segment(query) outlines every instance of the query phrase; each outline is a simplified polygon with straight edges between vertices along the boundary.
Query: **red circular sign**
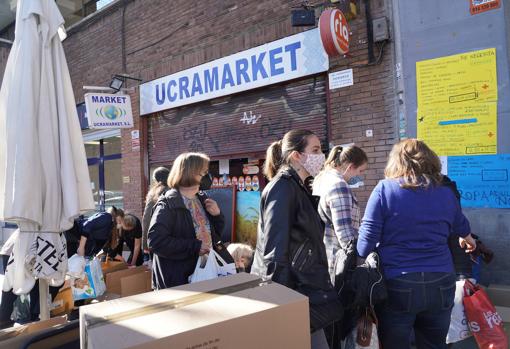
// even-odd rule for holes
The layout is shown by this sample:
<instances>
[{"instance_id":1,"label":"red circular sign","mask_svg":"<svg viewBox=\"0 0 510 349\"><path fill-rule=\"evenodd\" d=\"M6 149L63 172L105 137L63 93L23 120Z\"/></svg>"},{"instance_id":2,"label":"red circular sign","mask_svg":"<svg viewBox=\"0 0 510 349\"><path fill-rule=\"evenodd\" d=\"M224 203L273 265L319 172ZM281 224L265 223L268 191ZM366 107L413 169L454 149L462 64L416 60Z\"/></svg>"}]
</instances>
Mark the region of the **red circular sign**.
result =
<instances>
[{"instance_id":1,"label":"red circular sign","mask_svg":"<svg viewBox=\"0 0 510 349\"><path fill-rule=\"evenodd\" d=\"M331 9L323 12L319 19L319 29L322 43L326 52L329 56L336 56L346 54L349 50L349 29L347 21L345 17L341 11L337 9Z\"/></svg>"}]
</instances>

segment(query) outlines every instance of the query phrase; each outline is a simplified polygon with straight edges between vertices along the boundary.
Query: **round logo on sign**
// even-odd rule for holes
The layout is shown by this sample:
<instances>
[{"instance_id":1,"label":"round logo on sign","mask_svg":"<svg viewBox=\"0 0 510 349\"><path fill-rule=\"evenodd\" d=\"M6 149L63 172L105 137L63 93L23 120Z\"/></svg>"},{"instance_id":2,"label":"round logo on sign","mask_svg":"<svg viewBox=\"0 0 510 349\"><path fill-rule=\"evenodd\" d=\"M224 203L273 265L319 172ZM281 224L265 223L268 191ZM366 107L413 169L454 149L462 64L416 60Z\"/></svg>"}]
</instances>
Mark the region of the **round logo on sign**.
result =
<instances>
[{"instance_id":1,"label":"round logo on sign","mask_svg":"<svg viewBox=\"0 0 510 349\"><path fill-rule=\"evenodd\" d=\"M347 21L345 17L341 11L337 9L331 9L323 12L319 19L319 29L322 43L326 52L329 56L337 56L345 54L349 51L349 29Z\"/></svg>"}]
</instances>

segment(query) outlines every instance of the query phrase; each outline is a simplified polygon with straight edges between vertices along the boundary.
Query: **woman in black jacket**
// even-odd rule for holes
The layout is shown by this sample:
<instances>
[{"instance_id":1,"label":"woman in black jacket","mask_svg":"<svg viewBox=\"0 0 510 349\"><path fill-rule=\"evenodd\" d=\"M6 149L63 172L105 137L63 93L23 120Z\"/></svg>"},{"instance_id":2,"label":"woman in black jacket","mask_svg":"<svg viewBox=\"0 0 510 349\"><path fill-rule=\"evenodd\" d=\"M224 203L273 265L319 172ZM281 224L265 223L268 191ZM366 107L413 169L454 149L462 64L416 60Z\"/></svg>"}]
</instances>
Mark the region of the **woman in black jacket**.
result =
<instances>
[{"instance_id":1,"label":"woman in black jacket","mask_svg":"<svg viewBox=\"0 0 510 349\"><path fill-rule=\"evenodd\" d=\"M224 218L216 202L210 198L202 199L199 190L202 179L209 180L208 171L209 159L205 154L197 153L183 153L177 157L173 165L168 178L168 185L170 189L157 202L151 221L148 234L148 246L154 254L153 263L153 288L162 289L186 284L196 265L199 256L207 254L213 246L219 241L224 225Z\"/></svg>"},{"instance_id":2,"label":"woman in black jacket","mask_svg":"<svg viewBox=\"0 0 510 349\"><path fill-rule=\"evenodd\" d=\"M313 197L305 183L306 179L317 175L322 168L325 160L318 137L309 130L290 130L280 142L275 142L268 148L264 172L270 181L262 193L260 208L260 218L258 228L257 244L251 272L291 288L309 297L310 309L311 330L316 332L312 334L312 348L328 348L322 328L341 317L342 311L329 277L327 257L323 240L324 228L317 210L317 198Z\"/></svg>"}]
</instances>

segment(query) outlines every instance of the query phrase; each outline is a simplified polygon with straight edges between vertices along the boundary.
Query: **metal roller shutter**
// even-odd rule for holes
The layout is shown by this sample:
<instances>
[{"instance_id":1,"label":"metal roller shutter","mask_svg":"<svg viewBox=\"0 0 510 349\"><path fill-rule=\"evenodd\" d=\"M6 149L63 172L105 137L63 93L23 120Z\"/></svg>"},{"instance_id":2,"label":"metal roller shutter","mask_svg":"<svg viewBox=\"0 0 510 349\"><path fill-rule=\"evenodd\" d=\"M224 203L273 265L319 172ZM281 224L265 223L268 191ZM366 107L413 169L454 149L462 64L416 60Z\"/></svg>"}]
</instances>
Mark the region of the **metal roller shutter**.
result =
<instances>
[{"instance_id":1,"label":"metal roller shutter","mask_svg":"<svg viewBox=\"0 0 510 349\"><path fill-rule=\"evenodd\" d=\"M327 134L326 117L326 98L325 79L322 75L317 77L264 88L166 111L150 118L148 132L148 151L150 164L169 164L182 152L193 151L204 152L212 158L219 158L250 153L263 153L271 142L280 139L289 130L295 128L313 130L325 143Z\"/></svg>"}]
</instances>

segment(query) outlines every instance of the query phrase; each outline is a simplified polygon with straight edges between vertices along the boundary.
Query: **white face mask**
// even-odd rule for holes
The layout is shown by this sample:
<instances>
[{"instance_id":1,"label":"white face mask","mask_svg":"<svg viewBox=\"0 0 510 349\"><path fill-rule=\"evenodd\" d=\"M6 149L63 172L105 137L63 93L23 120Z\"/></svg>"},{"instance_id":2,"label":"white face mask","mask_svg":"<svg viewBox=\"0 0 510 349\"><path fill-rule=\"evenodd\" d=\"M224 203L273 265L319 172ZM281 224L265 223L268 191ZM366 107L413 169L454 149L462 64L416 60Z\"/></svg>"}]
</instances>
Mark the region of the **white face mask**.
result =
<instances>
[{"instance_id":1,"label":"white face mask","mask_svg":"<svg viewBox=\"0 0 510 349\"><path fill-rule=\"evenodd\" d=\"M322 169L325 162L325 154L321 153L322 154L314 154L304 153L306 154L306 158L302 165L307 172L312 176L314 177L318 175L321 170Z\"/></svg>"}]
</instances>

